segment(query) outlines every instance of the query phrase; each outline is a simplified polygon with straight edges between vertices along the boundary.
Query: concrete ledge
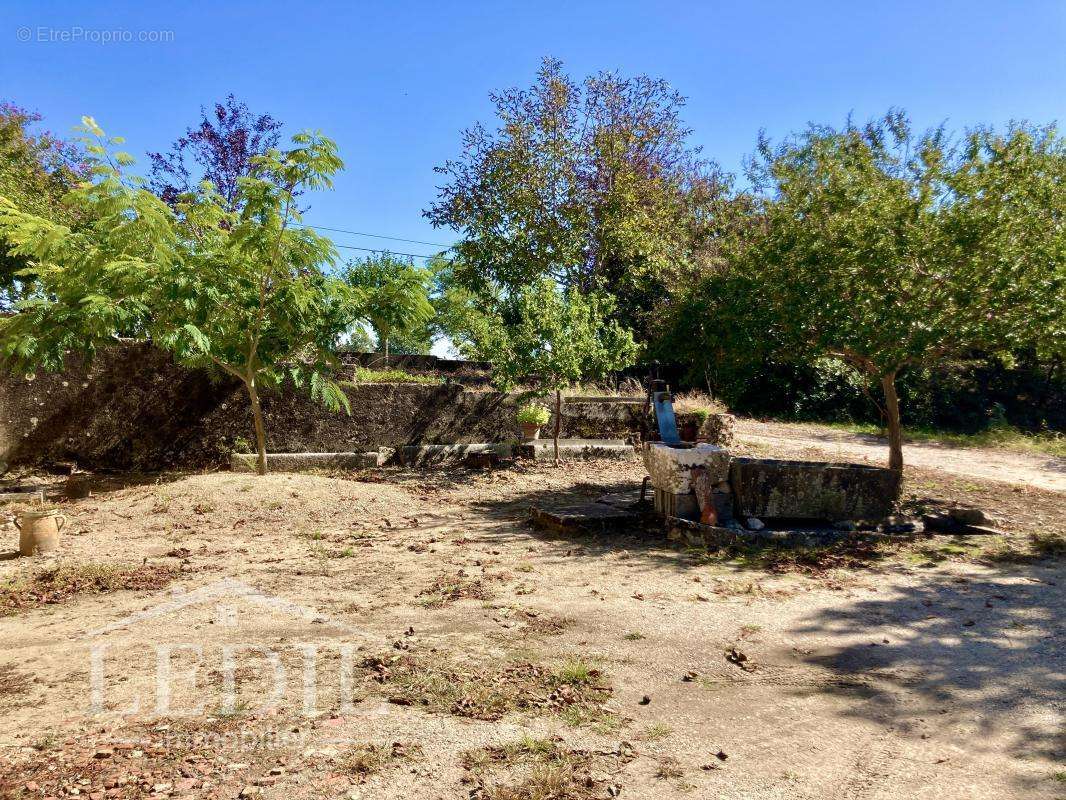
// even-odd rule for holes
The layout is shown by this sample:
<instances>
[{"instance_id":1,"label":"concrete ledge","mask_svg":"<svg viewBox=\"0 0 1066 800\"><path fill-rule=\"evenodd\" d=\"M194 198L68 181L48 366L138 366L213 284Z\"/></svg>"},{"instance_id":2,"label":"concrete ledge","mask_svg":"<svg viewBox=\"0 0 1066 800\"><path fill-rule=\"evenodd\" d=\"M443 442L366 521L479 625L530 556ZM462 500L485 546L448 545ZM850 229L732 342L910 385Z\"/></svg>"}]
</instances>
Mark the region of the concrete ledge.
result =
<instances>
[{"instance_id":1,"label":"concrete ledge","mask_svg":"<svg viewBox=\"0 0 1066 800\"><path fill-rule=\"evenodd\" d=\"M484 454L493 453L502 458L508 458L512 452L511 446L505 443L470 443L472 444L432 445L423 445L405 446L398 449L397 456L401 464L408 465L418 465L437 464L455 460L463 460L472 454Z\"/></svg>"},{"instance_id":2,"label":"concrete ledge","mask_svg":"<svg viewBox=\"0 0 1066 800\"><path fill-rule=\"evenodd\" d=\"M588 533L610 533L625 529L638 521L640 517L637 513L604 503L593 502L549 507L531 507L530 512L533 524L541 528L561 533L583 532Z\"/></svg>"},{"instance_id":3,"label":"concrete ledge","mask_svg":"<svg viewBox=\"0 0 1066 800\"><path fill-rule=\"evenodd\" d=\"M620 439L560 439L559 444L560 458L630 458L635 456L635 448ZM554 445L550 438L519 444L515 451L516 455L537 460L554 459Z\"/></svg>"},{"instance_id":4,"label":"concrete ledge","mask_svg":"<svg viewBox=\"0 0 1066 800\"><path fill-rule=\"evenodd\" d=\"M845 542L888 540L894 538L891 534L878 531L846 531L831 529L762 530L758 531L746 530L738 526L729 528L705 525L685 519L667 518L667 538L673 541L680 541L691 547L717 548L738 544L757 546L775 546L789 548L820 547Z\"/></svg>"},{"instance_id":5,"label":"concrete ledge","mask_svg":"<svg viewBox=\"0 0 1066 800\"><path fill-rule=\"evenodd\" d=\"M267 470L277 472L296 472L320 469L360 469L379 466L383 463L382 454L375 452L358 453L354 452L339 452L335 453L267 453ZM232 453L231 458L231 470L238 472L254 472L256 468L257 454Z\"/></svg>"}]
</instances>

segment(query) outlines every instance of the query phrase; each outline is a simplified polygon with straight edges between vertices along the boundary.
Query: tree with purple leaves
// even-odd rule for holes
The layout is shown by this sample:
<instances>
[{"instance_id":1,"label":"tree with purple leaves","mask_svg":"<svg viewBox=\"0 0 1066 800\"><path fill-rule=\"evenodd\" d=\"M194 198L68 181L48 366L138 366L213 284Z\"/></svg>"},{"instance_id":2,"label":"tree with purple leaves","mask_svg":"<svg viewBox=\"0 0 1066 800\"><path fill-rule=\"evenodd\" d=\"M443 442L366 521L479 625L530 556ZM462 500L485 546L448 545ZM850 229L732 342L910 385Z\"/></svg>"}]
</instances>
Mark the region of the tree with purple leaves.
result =
<instances>
[{"instance_id":1,"label":"tree with purple leaves","mask_svg":"<svg viewBox=\"0 0 1066 800\"><path fill-rule=\"evenodd\" d=\"M148 153L151 162L150 189L173 208L181 195L194 191L204 180L209 181L231 211L239 210L239 179L249 174L255 157L263 155L278 144L282 123L268 114L253 115L246 103L240 102L231 92L222 103L215 103L211 113L201 106L201 119L195 127L188 128L167 153Z\"/></svg>"}]
</instances>

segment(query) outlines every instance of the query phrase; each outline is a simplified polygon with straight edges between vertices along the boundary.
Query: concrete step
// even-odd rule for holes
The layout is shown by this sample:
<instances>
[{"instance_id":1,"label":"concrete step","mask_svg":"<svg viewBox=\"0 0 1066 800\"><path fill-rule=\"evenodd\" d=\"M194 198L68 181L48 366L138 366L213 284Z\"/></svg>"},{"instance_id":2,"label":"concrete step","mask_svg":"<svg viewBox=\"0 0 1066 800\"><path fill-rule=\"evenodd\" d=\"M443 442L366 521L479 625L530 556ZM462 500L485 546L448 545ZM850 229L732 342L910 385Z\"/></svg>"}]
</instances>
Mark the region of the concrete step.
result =
<instances>
[{"instance_id":1,"label":"concrete step","mask_svg":"<svg viewBox=\"0 0 1066 800\"><path fill-rule=\"evenodd\" d=\"M297 472L321 469L360 469L379 466L384 462L383 454L376 452L337 452L333 453L267 453L267 470L275 472ZM231 470L238 472L254 472L256 468L257 454L232 453L231 458Z\"/></svg>"},{"instance_id":2,"label":"concrete step","mask_svg":"<svg viewBox=\"0 0 1066 800\"><path fill-rule=\"evenodd\" d=\"M495 454L501 458L511 457L512 451L511 445L504 443L468 443L446 445L440 444L404 446L397 451L399 462L406 465L418 465L437 464L464 460L471 454Z\"/></svg>"},{"instance_id":3,"label":"concrete step","mask_svg":"<svg viewBox=\"0 0 1066 800\"><path fill-rule=\"evenodd\" d=\"M635 457L635 448L621 439L560 439L559 444L560 458L617 458L621 459ZM541 460L554 458L554 446L551 439L541 439L519 444L514 453L519 456Z\"/></svg>"},{"instance_id":4,"label":"concrete step","mask_svg":"<svg viewBox=\"0 0 1066 800\"><path fill-rule=\"evenodd\" d=\"M627 528L641 519L640 514L603 503L595 502L539 507L530 508L532 522L539 527L561 533L584 532L606 533L615 532Z\"/></svg>"}]
</instances>

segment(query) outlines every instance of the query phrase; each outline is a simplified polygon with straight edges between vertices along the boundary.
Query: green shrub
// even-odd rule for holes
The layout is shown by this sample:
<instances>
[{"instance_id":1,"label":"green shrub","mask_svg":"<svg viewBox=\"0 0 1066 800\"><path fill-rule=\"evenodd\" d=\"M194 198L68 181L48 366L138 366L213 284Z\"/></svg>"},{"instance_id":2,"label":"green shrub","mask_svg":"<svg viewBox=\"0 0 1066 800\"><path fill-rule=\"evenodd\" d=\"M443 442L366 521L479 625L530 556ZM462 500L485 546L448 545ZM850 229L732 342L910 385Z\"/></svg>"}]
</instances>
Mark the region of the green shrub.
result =
<instances>
[{"instance_id":1,"label":"green shrub","mask_svg":"<svg viewBox=\"0 0 1066 800\"><path fill-rule=\"evenodd\" d=\"M544 406L537 404L528 404L521 407L517 413L517 420L521 424L535 425L539 427L544 425L550 420L550 412Z\"/></svg>"},{"instance_id":2,"label":"green shrub","mask_svg":"<svg viewBox=\"0 0 1066 800\"><path fill-rule=\"evenodd\" d=\"M354 374L355 383L402 383L435 384L441 383L442 379L438 375L413 374L401 369L374 369L363 367L356 367Z\"/></svg>"}]
</instances>

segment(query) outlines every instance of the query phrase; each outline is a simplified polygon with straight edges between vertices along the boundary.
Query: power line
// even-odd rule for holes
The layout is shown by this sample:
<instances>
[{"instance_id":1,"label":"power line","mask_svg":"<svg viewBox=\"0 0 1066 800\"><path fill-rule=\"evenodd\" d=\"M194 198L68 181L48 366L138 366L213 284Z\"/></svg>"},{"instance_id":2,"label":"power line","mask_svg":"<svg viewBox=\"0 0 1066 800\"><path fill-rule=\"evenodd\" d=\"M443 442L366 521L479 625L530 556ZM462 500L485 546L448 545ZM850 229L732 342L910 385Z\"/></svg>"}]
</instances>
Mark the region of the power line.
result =
<instances>
[{"instance_id":1,"label":"power line","mask_svg":"<svg viewBox=\"0 0 1066 800\"><path fill-rule=\"evenodd\" d=\"M297 223L302 227L326 231L342 233L373 238L404 242L419 244L450 249L452 245L446 245L438 243L384 235L374 234L346 229L337 228L307 224Z\"/></svg>"},{"instance_id":2,"label":"power line","mask_svg":"<svg viewBox=\"0 0 1066 800\"><path fill-rule=\"evenodd\" d=\"M384 249L377 249L340 244L334 243L334 246L339 248L363 251L377 253L388 253L394 255L405 256L417 258L431 259L436 257L438 254L431 255L408 253L395 251Z\"/></svg>"}]
</instances>

